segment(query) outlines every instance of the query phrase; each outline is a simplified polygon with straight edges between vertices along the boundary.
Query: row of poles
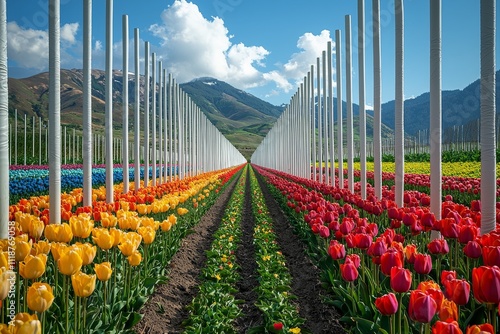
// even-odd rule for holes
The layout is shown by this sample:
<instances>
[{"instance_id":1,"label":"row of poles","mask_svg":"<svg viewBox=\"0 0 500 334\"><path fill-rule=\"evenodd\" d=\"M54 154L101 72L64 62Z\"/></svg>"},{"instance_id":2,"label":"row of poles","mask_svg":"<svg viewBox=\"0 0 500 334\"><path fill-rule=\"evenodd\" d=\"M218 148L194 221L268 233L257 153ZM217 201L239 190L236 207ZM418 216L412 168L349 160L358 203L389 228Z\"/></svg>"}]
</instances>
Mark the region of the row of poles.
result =
<instances>
[{"instance_id":1,"label":"row of poles","mask_svg":"<svg viewBox=\"0 0 500 334\"><path fill-rule=\"evenodd\" d=\"M338 168L338 186L344 188L344 176L342 163L344 154L342 123L343 69L342 62L345 61L345 97L347 104L347 188L354 193L353 144L352 58L351 15L345 15L345 58L342 60L342 45L341 30L335 30L336 76L332 77L332 46L330 41L321 58L317 58L315 83L315 70L313 64L283 113L252 156L251 161L257 164L336 186L335 160L339 161ZM496 155L495 122L495 34L496 0L481 0L481 107L480 130L481 154L481 194L482 210L481 233L488 233L496 228ZM437 219L441 219L442 187L442 154L441 49L441 0L430 0L430 119L431 209ZM404 13L403 0L394 0L395 24L395 132L394 145L395 167L395 203L403 208L404 178L404 99L403 95L404 79ZM381 69L380 0L372 0L372 7L374 124L373 128L374 188L376 197L381 199L382 191L381 106ZM365 15L364 0L357 0L358 37L359 130L360 182L362 199L367 197L365 81ZM336 81L337 107L333 105L332 81ZM335 112L336 116L337 145L335 151Z\"/></svg>"},{"instance_id":2,"label":"row of poles","mask_svg":"<svg viewBox=\"0 0 500 334\"><path fill-rule=\"evenodd\" d=\"M145 68L144 80L142 149L144 153L144 185L155 185L213 170L217 170L244 163L246 159L213 125L173 78L151 52L149 42L145 42L144 48ZM48 139L50 224L61 223L61 163L60 84L60 0L49 0L49 102ZM9 188L9 141L6 12L6 0L0 0L0 238L8 238ZM83 206L92 206L92 113L91 66L92 0L83 0L84 23L83 44L83 133L82 145L83 165ZM106 0L106 34L105 135L104 141L106 180L106 202L114 202L113 158L114 154L113 121L112 71L113 29L113 0ZM134 158L130 159L128 145L122 145L123 191L129 192L129 161L134 160L135 192L140 189L141 111L139 59L140 55L139 28L134 30L135 99L134 112ZM128 16L123 14L123 79L122 142L129 143L129 97L128 87L129 75ZM151 180L148 171L152 168Z\"/></svg>"}]
</instances>

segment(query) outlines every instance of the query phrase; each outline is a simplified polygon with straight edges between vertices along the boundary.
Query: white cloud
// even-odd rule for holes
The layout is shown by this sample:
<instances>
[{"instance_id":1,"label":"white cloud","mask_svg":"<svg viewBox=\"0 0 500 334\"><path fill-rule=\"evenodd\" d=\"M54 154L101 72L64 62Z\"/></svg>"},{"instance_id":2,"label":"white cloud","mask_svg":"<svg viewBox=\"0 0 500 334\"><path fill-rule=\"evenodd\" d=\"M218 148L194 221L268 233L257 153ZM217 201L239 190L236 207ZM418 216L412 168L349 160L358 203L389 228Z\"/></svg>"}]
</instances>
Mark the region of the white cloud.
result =
<instances>
[{"instance_id":1,"label":"white cloud","mask_svg":"<svg viewBox=\"0 0 500 334\"><path fill-rule=\"evenodd\" d=\"M32 68L39 70L47 69L48 61L48 33L45 31L30 29L25 29L21 27L15 22L7 22L8 46L8 55L9 59L13 60L17 63L19 67Z\"/></svg>"},{"instance_id":2,"label":"white cloud","mask_svg":"<svg viewBox=\"0 0 500 334\"><path fill-rule=\"evenodd\" d=\"M216 17L209 20L204 17L195 4L182 0L177 0L161 14L162 23L150 26L150 30L154 35L162 40L161 47L159 54L169 65L169 69L180 83L197 77L210 76L226 81L231 84L243 88L250 88L263 84L263 76L257 67L263 67L265 58L270 52L261 46L247 46L242 43L233 44L229 32L222 19Z\"/></svg>"},{"instance_id":3,"label":"white cloud","mask_svg":"<svg viewBox=\"0 0 500 334\"><path fill-rule=\"evenodd\" d=\"M72 23L70 24L66 24L61 27L60 32L60 36L62 41L66 41L70 43L70 44L74 44L76 41L76 35L78 31L79 25L78 23Z\"/></svg>"}]
</instances>

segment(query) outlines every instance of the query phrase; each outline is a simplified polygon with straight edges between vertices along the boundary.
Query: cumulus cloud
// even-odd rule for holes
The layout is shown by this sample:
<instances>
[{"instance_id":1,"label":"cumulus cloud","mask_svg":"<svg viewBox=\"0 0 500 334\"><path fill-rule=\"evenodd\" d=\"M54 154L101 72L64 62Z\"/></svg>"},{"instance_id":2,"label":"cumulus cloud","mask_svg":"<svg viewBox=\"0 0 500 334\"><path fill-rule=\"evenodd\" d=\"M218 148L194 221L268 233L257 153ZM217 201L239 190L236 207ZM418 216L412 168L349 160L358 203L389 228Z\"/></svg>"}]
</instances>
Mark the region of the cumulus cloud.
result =
<instances>
[{"instance_id":1,"label":"cumulus cloud","mask_svg":"<svg viewBox=\"0 0 500 334\"><path fill-rule=\"evenodd\" d=\"M7 22L8 48L8 55L9 59L15 62L19 67L35 69L40 71L47 70L48 66L49 48L49 38L47 30L38 30L20 27L16 22ZM67 43L69 48L76 43L76 35L79 27L79 23L70 23L62 26L60 31L61 35L61 41ZM74 64L74 60L72 56L67 53L65 48L61 47L61 60L62 64Z\"/></svg>"}]
</instances>

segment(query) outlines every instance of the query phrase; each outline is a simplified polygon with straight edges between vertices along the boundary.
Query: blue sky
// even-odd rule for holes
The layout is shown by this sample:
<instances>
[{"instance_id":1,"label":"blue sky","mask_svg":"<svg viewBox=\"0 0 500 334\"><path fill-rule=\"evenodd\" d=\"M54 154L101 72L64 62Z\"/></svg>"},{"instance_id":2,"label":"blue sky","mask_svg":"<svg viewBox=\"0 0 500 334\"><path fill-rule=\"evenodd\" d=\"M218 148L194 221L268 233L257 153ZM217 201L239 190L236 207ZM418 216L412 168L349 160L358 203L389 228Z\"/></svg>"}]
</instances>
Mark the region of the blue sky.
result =
<instances>
[{"instance_id":1,"label":"blue sky","mask_svg":"<svg viewBox=\"0 0 500 334\"><path fill-rule=\"evenodd\" d=\"M229 83L275 105L289 102L298 84L326 47L326 42L335 36L335 30L340 29L345 43L345 15L352 15L352 40L357 40L357 0L310 0L306 2L293 0L168 0L118 1L114 0L114 69L121 69L121 22L123 13L129 16L130 38L133 38L133 28L139 28L141 41L141 58L144 57L144 41L150 41L152 50L180 83L202 76L211 76ZM480 77L480 36L479 1L465 0L444 0L442 5L443 89L461 89ZM36 0L27 5L25 1L7 1L9 76L24 77L48 70L47 0ZM429 90L429 0L406 0L404 4L405 18L405 98L415 97ZM83 33L82 0L61 0L62 68L82 68L82 39ZM394 1L381 0L382 42L382 102L394 100ZM93 1L93 68L103 69L105 50L105 0ZM366 34L366 104L372 105L372 52L371 33ZM358 59L356 51L353 55L353 95L356 103L358 82L357 74ZM371 27L371 1L366 1L365 14L366 29ZM133 56L129 67L133 72Z\"/></svg>"}]
</instances>

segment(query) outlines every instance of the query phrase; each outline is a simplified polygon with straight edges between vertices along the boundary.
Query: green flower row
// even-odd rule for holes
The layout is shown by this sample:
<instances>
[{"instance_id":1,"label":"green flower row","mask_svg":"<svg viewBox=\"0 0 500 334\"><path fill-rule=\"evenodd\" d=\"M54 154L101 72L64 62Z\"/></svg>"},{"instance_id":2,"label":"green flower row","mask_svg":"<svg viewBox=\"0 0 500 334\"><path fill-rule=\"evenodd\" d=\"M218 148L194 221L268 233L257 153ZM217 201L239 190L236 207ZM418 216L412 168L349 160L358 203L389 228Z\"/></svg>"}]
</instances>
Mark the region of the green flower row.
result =
<instances>
[{"instance_id":1,"label":"green flower row","mask_svg":"<svg viewBox=\"0 0 500 334\"><path fill-rule=\"evenodd\" d=\"M202 270L201 276L203 280L199 287L199 292L188 307L190 314L189 318L184 322L185 328L184 333L234 333L233 321L242 314L238 306L239 302L234 296L237 291L234 286L239 279L238 268L235 253L241 237L241 218L244 200L244 192L246 181L246 167L245 167L230 199L221 222L221 227L214 233L214 240L209 251L207 251L207 261L205 266Z\"/></svg>"},{"instance_id":2,"label":"green flower row","mask_svg":"<svg viewBox=\"0 0 500 334\"><path fill-rule=\"evenodd\" d=\"M277 237L273 230L273 226L272 219L265 203L264 197L254 173L253 169L250 169L250 181L252 204L252 208L255 219L254 237L259 285L257 289L258 295L258 301L256 306L262 311L264 318L264 332L281 332L300 333L300 327L305 322L300 316L297 308L293 300L297 298L291 292L291 283L292 279L285 262L285 258L281 252L277 241Z\"/></svg>"}]
</instances>

